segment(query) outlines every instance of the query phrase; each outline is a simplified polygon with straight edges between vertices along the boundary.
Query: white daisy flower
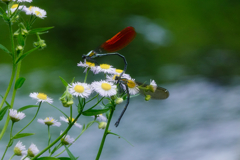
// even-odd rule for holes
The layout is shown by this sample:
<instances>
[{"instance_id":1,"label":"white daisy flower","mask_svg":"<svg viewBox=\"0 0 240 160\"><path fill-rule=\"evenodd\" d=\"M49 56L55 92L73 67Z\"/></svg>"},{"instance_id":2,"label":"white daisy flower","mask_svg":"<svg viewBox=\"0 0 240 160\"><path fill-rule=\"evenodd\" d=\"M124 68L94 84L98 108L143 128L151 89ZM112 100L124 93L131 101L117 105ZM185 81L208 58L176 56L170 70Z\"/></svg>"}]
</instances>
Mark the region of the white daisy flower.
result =
<instances>
[{"instance_id":1,"label":"white daisy flower","mask_svg":"<svg viewBox=\"0 0 240 160\"><path fill-rule=\"evenodd\" d=\"M115 67L114 69L111 65L105 64L100 64L99 66L92 68L92 71L95 73L103 72L106 73L113 73L115 71Z\"/></svg>"},{"instance_id":2,"label":"white daisy flower","mask_svg":"<svg viewBox=\"0 0 240 160\"><path fill-rule=\"evenodd\" d=\"M29 2L29 3L33 1L31 0L2 0L5 1L12 1L16 2L14 1L19 2Z\"/></svg>"},{"instance_id":3,"label":"white daisy flower","mask_svg":"<svg viewBox=\"0 0 240 160\"><path fill-rule=\"evenodd\" d=\"M36 16L42 19L46 17L46 11L42 9L38 8L40 7L30 6L29 8L25 7L27 8L23 8L23 12L24 10L26 14L29 15L31 14Z\"/></svg>"},{"instance_id":4,"label":"white daisy flower","mask_svg":"<svg viewBox=\"0 0 240 160\"><path fill-rule=\"evenodd\" d=\"M33 14L32 10L33 6L29 6L31 7L27 7L23 8L23 11L28 15L29 15Z\"/></svg>"},{"instance_id":5,"label":"white daisy flower","mask_svg":"<svg viewBox=\"0 0 240 160\"><path fill-rule=\"evenodd\" d=\"M13 122L16 122L26 117L26 116L23 112L19 112L16 110L12 109L8 110L10 111L9 114L10 117Z\"/></svg>"},{"instance_id":6,"label":"white daisy flower","mask_svg":"<svg viewBox=\"0 0 240 160\"><path fill-rule=\"evenodd\" d=\"M101 121L105 121L106 123L107 119L107 118L101 114L97 115L96 117L97 117L96 120ZM95 117L96 116L91 116L94 118L95 118Z\"/></svg>"},{"instance_id":7,"label":"white daisy flower","mask_svg":"<svg viewBox=\"0 0 240 160\"><path fill-rule=\"evenodd\" d=\"M31 8L32 14L33 14L38 17L42 19L46 17L46 11L42 9L41 9L38 7L33 7Z\"/></svg>"},{"instance_id":8,"label":"white daisy flower","mask_svg":"<svg viewBox=\"0 0 240 160\"><path fill-rule=\"evenodd\" d=\"M28 156L30 157L32 157L36 156L39 152L39 151L36 145L32 143L28 149Z\"/></svg>"},{"instance_id":9,"label":"white daisy flower","mask_svg":"<svg viewBox=\"0 0 240 160\"><path fill-rule=\"evenodd\" d=\"M75 139L70 137L69 135L67 135L63 136L63 138L61 140L62 144L67 145L72 144L75 140ZM63 133L61 130L60 135Z\"/></svg>"},{"instance_id":10,"label":"white daisy flower","mask_svg":"<svg viewBox=\"0 0 240 160\"><path fill-rule=\"evenodd\" d=\"M130 79L129 81L128 79L127 85L129 90L129 94L134 95L138 93L139 93L139 89L137 84L136 83L134 79Z\"/></svg>"},{"instance_id":11,"label":"white daisy flower","mask_svg":"<svg viewBox=\"0 0 240 160\"><path fill-rule=\"evenodd\" d=\"M18 142L14 148L14 154L18 156L26 155L27 153L27 151L24 145L22 145L22 142L18 141Z\"/></svg>"},{"instance_id":12,"label":"white daisy flower","mask_svg":"<svg viewBox=\"0 0 240 160\"><path fill-rule=\"evenodd\" d=\"M102 80L100 81L96 81L91 84L92 88L103 97L109 97L117 94L117 86L110 82L109 82Z\"/></svg>"},{"instance_id":13,"label":"white daisy flower","mask_svg":"<svg viewBox=\"0 0 240 160\"><path fill-rule=\"evenodd\" d=\"M74 82L76 83L69 84L69 88L68 90L70 94L77 97L79 96L83 98L88 98L92 91L91 86L92 85L89 85L86 83Z\"/></svg>"},{"instance_id":14,"label":"white daisy flower","mask_svg":"<svg viewBox=\"0 0 240 160\"><path fill-rule=\"evenodd\" d=\"M20 5L16 4L13 4L11 8L10 7L11 14L15 12L16 9L23 10L27 7L23 5L18 6ZM6 10L6 12L7 12L7 11Z\"/></svg>"},{"instance_id":15,"label":"white daisy flower","mask_svg":"<svg viewBox=\"0 0 240 160\"><path fill-rule=\"evenodd\" d=\"M37 121L40 123L50 126L55 126L59 127L61 124L61 123L51 117L47 117L44 119L38 119Z\"/></svg>"},{"instance_id":16,"label":"white daisy flower","mask_svg":"<svg viewBox=\"0 0 240 160\"><path fill-rule=\"evenodd\" d=\"M69 119L62 116L60 116L60 120L64 121L65 122L69 123L70 116ZM79 128L82 128L82 125L76 122L74 124L74 125ZM74 120L74 118L72 118L71 122L73 122Z\"/></svg>"},{"instance_id":17,"label":"white daisy flower","mask_svg":"<svg viewBox=\"0 0 240 160\"><path fill-rule=\"evenodd\" d=\"M86 72L89 67L91 71L95 74L97 74L97 72L94 72L97 70L95 69L96 67L95 63L89 62L85 60L84 63L80 61L77 65L77 66L85 68L84 73Z\"/></svg>"},{"instance_id":18,"label":"white daisy flower","mask_svg":"<svg viewBox=\"0 0 240 160\"><path fill-rule=\"evenodd\" d=\"M34 99L37 99L37 103L42 102L47 102L51 104L52 102L53 104L53 100L47 96L47 95L43 93L33 92L32 94L31 92L29 96Z\"/></svg>"},{"instance_id":19,"label":"white daisy flower","mask_svg":"<svg viewBox=\"0 0 240 160\"><path fill-rule=\"evenodd\" d=\"M150 85L152 88L154 93L156 91L157 87L157 85L155 81L154 80L150 80Z\"/></svg>"}]
</instances>

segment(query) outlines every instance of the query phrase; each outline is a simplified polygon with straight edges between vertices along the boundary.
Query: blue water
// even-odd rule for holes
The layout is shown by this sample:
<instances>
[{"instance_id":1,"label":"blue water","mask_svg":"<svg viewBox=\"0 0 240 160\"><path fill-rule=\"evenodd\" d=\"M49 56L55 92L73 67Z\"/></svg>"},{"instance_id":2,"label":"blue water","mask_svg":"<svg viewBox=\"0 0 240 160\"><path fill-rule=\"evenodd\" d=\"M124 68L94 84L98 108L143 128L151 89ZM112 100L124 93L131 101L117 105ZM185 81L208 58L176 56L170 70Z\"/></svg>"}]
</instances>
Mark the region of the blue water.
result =
<instances>
[{"instance_id":1,"label":"blue water","mask_svg":"<svg viewBox=\"0 0 240 160\"><path fill-rule=\"evenodd\" d=\"M114 124L122 110L124 104L120 105L116 110L110 128L111 131L120 135L128 140L133 146L129 145L124 139L111 135L108 136L100 159L105 160L144 160L148 159L155 160L240 160L240 85L230 86L227 87L219 86L209 82L202 78L192 79L168 85L159 85L168 89L170 93L170 97L166 100L161 101L153 100L145 102L143 97L140 96L132 99L128 108L118 128L115 128ZM95 159L101 140L103 134L103 130L99 130L96 123L85 132L70 148L73 154L83 160L91 160ZM47 141L47 127L37 122L38 117L43 119L48 116L52 116L58 120L61 113L55 110L47 104L44 103L37 118L25 132L37 133L33 136L28 137L21 140L28 148L32 142L37 145L40 150L45 148ZM17 95L15 108L30 104L35 104L35 101L28 97L25 92ZM14 130L15 133L33 117L36 109L30 109L25 112L27 117L15 125ZM51 127L53 141L67 125L63 121L61 127ZM54 105L62 109L68 114L68 108L61 108L61 104L58 100L60 94L50 94L49 96L54 98ZM0 143L0 157L8 140L9 130ZM75 138L82 131L75 126L69 133L71 137ZM92 117L82 117L77 121L82 124L91 121ZM5 159L9 159L12 154L12 150L17 141L15 141L13 145L9 150ZM5 85L5 80L2 76L0 79L1 84ZM60 156L67 156L66 152ZM4 123L0 122L1 129ZM20 159L20 157L16 157L12 159ZM3 93L5 89L0 91Z\"/></svg>"}]
</instances>

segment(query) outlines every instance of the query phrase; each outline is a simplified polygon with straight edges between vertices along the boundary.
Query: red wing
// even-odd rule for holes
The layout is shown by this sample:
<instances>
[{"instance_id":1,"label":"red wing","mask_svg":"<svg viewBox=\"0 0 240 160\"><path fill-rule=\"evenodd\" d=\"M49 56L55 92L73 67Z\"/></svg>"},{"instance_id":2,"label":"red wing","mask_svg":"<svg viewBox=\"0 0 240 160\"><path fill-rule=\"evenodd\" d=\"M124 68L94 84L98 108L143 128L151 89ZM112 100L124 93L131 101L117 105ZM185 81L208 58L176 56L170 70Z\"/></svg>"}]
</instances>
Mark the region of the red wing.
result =
<instances>
[{"instance_id":1,"label":"red wing","mask_svg":"<svg viewBox=\"0 0 240 160\"><path fill-rule=\"evenodd\" d=\"M102 50L103 50L109 53L111 52L115 52L119 50L120 50L126 46L135 38L136 34L135 29L133 27L129 26L130 27L127 27L121 31L119 32L110 39L108 40L100 46Z\"/></svg>"}]
</instances>

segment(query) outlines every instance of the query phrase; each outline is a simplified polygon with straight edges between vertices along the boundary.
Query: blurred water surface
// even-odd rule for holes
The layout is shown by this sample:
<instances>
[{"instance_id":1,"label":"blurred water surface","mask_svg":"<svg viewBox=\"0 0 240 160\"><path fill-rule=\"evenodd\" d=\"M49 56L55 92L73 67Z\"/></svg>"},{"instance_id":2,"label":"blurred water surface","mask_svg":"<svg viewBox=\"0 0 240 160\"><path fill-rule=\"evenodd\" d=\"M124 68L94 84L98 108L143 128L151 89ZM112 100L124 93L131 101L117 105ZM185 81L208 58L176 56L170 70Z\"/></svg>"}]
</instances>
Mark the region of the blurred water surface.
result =
<instances>
[{"instance_id":1,"label":"blurred water surface","mask_svg":"<svg viewBox=\"0 0 240 160\"><path fill-rule=\"evenodd\" d=\"M240 147L240 110L239 106L240 102L240 85L230 86L221 86L208 82L203 78L194 78L171 84L161 86L168 89L170 93L170 97L164 101L152 100L146 103L143 96L132 98L129 107L124 115L119 127L115 128L114 123L117 119L123 108L124 104L120 105L116 110L113 117L113 121L110 126L111 131L120 135L127 139L134 147L130 145L124 140L115 136L109 135L106 140L101 159L108 160L121 160L125 159L142 160L150 159L157 160L240 160L240 155L239 151ZM103 134L103 130L99 130L96 123L80 137L81 138L69 148L75 156L79 156L79 159L90 160L95 159L101 140ZM52 117L59 120L61 113L47 104L43 104L35 121L23 132L36 133L36 135L21 139L22 143L28 148L32 142L37 145L40 150L45 148L47 144L47 127L37 122L38 118ZM39 82L40 80L43 86L47 78L37 78L40 77L45 77L47 71L36 71L23 76L28 78L23 87L19 91L15 103L15 108L19 108L23 106L37 103L32 99L27 95L31 92L43 91ZM14 133L21 129L35 114L36 109L30 109L25 112L27 117L21 121L15 124ZM62 94L51 93L47 94L54 99L54 105L61 109L68 114L68 108L63 108L58 99ZM52 139L53 141L67 125L63 121L61 127L51 127ZM1 156L9 137L9 128L0 144L0 154ZM73 127L69 133L74 139L81 132L81 128ZM0 91L2 95L5 91L6 81L8 76L0 78L0 82L2 87ZM92 117L82 117L77 121L83 125L92 120ZM1 74L4 69L7 76L11 70L8 66L0 66ZM16 140L4 159L8 159L12 154L12 150L17 141ZM57 83L50 85L53 89L61 83ZM0 124L1 129L3 127L4 119ZM66 152L60 156L67 156ZM77 81L81 77L76 77ZM13 159L19 159L19 156ZM46 152L45 156L49 155Z\"/></svg>"}]
</instances>

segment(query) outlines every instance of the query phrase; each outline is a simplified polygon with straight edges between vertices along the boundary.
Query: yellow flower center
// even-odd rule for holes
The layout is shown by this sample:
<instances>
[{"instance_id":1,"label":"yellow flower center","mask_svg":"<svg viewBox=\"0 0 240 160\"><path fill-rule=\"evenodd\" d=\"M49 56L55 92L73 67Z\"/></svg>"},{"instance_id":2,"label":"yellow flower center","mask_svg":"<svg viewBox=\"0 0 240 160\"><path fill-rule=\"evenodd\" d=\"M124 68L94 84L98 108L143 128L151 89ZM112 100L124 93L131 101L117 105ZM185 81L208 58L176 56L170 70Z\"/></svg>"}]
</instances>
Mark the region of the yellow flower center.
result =
<instances>
[{"instance_id":1,"label":"yellow flower center","mask_svg":"<svg viewBox=\"0 0 240 160\"><path fill-rule=\"evenodd\" d=\"M101 87L102 87L103 90L107 91L111 89L111 85L107 83L102 83Z\"/></svg>"},{"instance_id":2,"label":"yellow flower center","mask_svg":"<svg viewBox=\"0 0 240 160\"><path fill-rule=\"evenodd\" d=\"M90 67L95 67L95 63L87 62L86 60L86 64Z\"/></svg>"},{"instance_id":3,"label":"yellow flower center","mask_svg":"<svg viewBox=\"0 0 240 160\"><path fill-rule=\"evenodd\" d=\"M118 75L115 75L111 78L114 80L116 80L116 76Z\"/></svg>"},{"instance_id":4,"label":"yellow flower center","mask_svg":"<svg viewBox=\"0 0 240 160\"><path fill-rule=\"evenodd\" d=\"M37 11L35 11L36 15L38 16L42 16L41 12Z\"/></svg>"},{"instance_id":5,"label":"yellow flower center","mask_svg":"<svg viewBox=\"0 0 240 160\"><path fill-rule=\"evenodd\" d=\"M80 85L76 85L74 88L75 91L79 93L83 93L84 91L84 87Z\"/></svg>"},{"instance_id":6,"label":"yellow flower center","mask_svg":"<svg viewBox=\"0 0 240 160\"><path fill-rule=\"evenodd\" d=\"M73 121L76 119L72 118L71 120L69 116L68 121L74 122ZM76 123L76 122L75 121L75 123Z\"/></svg>"},{"instance_id":7,"label":"yellow flower center","mask_svg":"<svg viewBox=\"0 0 240 160\"><path fill-rule=\"evenodd\" d=\"M44 119L46 120L44 121L53 122L55 120L53 119L50 121L49 117L48 117Z\"/></svg>"},{"instance_id":8,"label":"yellow flower center","mask_svg":"<svg viewBox=\"0 0 240 160\"><path fill-rule=\"evenodd\" d=\"M122 73L123 71L124 70L118 69L114 70L118 73Z\"/></svg>"},{"instance_id":9,"label":"yellow flower center","mask_svg":"<svg viewBox=\"0 0 240 160\"><path fill-rule=\"evenodd\" d=\"M136 84L134 81L130 80L129 79L127 84L129 88L133 88L137 85Z\"/></svg>"},{"instance_id":10,"label":"yellow flower center","mask_svg":"<svg viewBox=\"0 0 240 160\"><path fill-rule=\"evenodd\" d=\"M14 4L14 6L13 4L11 8L13 9L18 7L18 4Z\"/></svg>"},{"instance_id":11,"label":"yellow flower center","mask_svg":"<svg viewBox=\"0 0 240 160\"><path fill-rule=\"evenodd\" d=\"M37 96L37 98L44 100L47 100L47 95L43 93L39 93Z\"/></svg>"},{"instance_id":12,"label":"yellow flower center","mask_svg":"<svg viewBox=\"0 0 240 160\"><path fill-rule=\"evenodd\" d=\"M109 69L110 67L110 65L106 64L102 64L99 66L103 69Z\"/></svg>"}]
</instances>

